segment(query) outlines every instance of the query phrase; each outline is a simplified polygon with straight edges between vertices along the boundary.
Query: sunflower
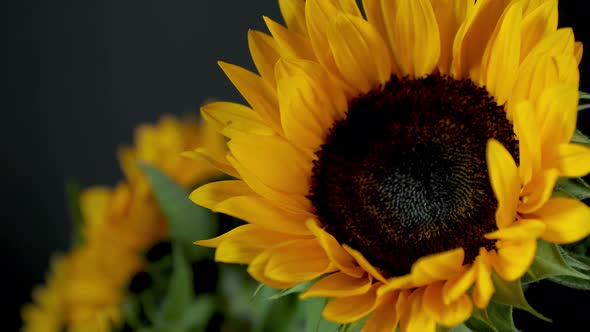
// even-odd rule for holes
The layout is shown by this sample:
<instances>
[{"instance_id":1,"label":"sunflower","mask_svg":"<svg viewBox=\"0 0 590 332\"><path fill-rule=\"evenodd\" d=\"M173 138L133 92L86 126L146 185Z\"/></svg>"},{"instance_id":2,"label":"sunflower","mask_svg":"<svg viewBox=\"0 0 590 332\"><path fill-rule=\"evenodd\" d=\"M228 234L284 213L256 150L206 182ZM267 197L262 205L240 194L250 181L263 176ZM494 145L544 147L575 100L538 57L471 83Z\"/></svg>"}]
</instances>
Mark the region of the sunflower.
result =
<instances>
[{"instance_id":1,"label":"sunflower","mask_svg":"<svg viewBox=\"0 0 590 332\"><path fill-rule=\"evenodd\" d=\"M112 327L121 323L120 306L125 296L125 288L130 278L142 268L143 263L138 251L143 250L155 240L161 238L161 225L165 221L157 221L155 229L149 229L150 221L156 218L140 219L129 214L115 213L123 208L116 192L121 191L100 187L84 190L80 195L80 208L85 223L82 230L84 242L74 247L67 253L56 259L46 284L33 292L33 303L24 307L22 313L24 325L21 331L61 331L65 329L70 332L83 331L109 332ZM155 211L144 204L142 211ZM148 214L144 213L137 217L146 218ZM142 220L146 224L141 224L136 220Z\"/></svg>"},{"instance_id":2,"label":"sunflower","mask_svg":"<svg viewBox=\"0 0 590 332\"><path fill-rule=\"evenodd\" d=\"M26 305L21 309L21 316L26 323L21 330L23 332L35 332L60 331L64 325L63 318L63 307L61 299L61 295L67 283L67 278L65 272L65 260L60 256L52 259L50 272L47 277L46 284L35 288L32 293L32 297L34 302Z\"/></svg>"},{"instance_id":3,"label":"sunflower","mask_svg":"<svg viewBox=\"0 0 590 332\"><path fill-rule=\"evenodd\" d=\"M129 182L137 189L148 193L151 191L147 179L139 167L139 163L147 163L159 169L183 187L188 188L203 180L216 176L219 172L204 162L197 163L186 158L181 158L181 153L187 150L197 148L215 152L223 150L223 137L207 126L203 126L194 115L187 115L180 119L171 115L163 115L157 124L142 124L135 129L135 144L131 146L124 146L120 148L118 153L121 166Z\"/></svg>"},{"instance_id":4,"label":"sunflower","mask_svg":"<svg viewBox=\"0 0 590 332\"><path fill-rule=\"evenodd\" d=\"M364 0L362 13L354 0L280 0L279 4L287 27L265 17L270 34L251 30L248 35L250 52L259 74L221 61L220 66L251 107L229 102L214 102L201 108L203 117L229 139L227 154L221 158L208 157L222 170L237 179L206 184L190 194L194 203L248 222L214 239L198 241L200 245L216 248L217 261L248 264L248 272L258 281L279 290L316 279L303 298L316 296L332 298L322 312L326 319L345 324L368 317L363 331L434 331L437 326L453 327L469 318L475 307L486 308L494 292L493 273L508 281L518 280L532 264L538 239L560 244L574 242L590 234L590 209L577 199L550 197L558 177L580 177L590 172L590 149L570 142L576 126L579 72L582 49L569 28L557 28L557 0L446 0Z\"/></svg>"},{"instance_id":5,"label":"sunflower","mask_svg":"<svg viewBox=\"0 0 590 332\"><path fill-rule=\"evenodd\" d=\"M120 148L120 164L128 178L114 187L98 186L86 189L78 196L81 218L84 222L80 230L83 241L75 245L72 249L57 260L47 280L47 284L34 291L32 304L27 305L21 310L24 323L22 332L44 331L95 332L110 331L122 323L121 306L128 294L126 289L133 276L144 268L143 253L149 248L166 237L168 232L167 221L154 197L149 183L138 164L142 162L151 164L185 188L220 173L212 167L179 157L181 151L203 145L202 149L216 151L222 143L218 134L200 126L196 119L188 117L180 120L172 116L164 116L157 125L144 124L137 128L135 146Z\"/></svg>"}]
</instances>

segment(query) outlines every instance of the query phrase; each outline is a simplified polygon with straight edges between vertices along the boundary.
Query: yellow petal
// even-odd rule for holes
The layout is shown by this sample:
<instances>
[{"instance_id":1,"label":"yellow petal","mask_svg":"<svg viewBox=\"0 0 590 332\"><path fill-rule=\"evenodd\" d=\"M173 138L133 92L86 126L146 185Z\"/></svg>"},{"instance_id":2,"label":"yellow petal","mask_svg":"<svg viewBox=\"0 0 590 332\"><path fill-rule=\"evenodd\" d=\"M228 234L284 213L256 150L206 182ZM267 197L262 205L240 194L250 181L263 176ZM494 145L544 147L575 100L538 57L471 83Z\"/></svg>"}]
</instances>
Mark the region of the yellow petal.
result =
<instances>
[{"instance_id":1,"label":"yellow petal","mask_svg":"<svg viewBox=\"0 0 590 332\"><path fill-rule=\"evenodd\" d=\"M333 1L307 0L305 5L305 9L307 28L311 44L316 55L320 63L321 63L332 72L336 73L336 68L327 37L327 33L329 26L330 19L336 16L339 12Z\"/></svg>"},{"instance_id":2,"label":"yellow petal","mask_svg":"<svg viewBox=\"0 0 590 332\"><path fill-rule=\"evenodd\" d=\"M481 79L480 84L485 85L487 90L490 91L499 105L504 104L508 99L517 76L520 60L521 35L520 33L522 21L522 7L521 3L517 1L510 4L502 16L494 32L484 53L481 68ZM475 76L474 81L479 82Z\"/></svg>"},{"instance_id":3,"label":"yellow petal","mask_svg":"<svg viewBox=\"0 0 590 332\"><path fill-rule=\"evenodd\" d=\"M366 272L361 267L357 265L355 260L338 242L333 236L321 228L316 220L310 218L306 224L308 228L317 238L320 244L332 262L339 270L352 277L359 278Z\"/></svg>"},{"instance_id":4,"label":"yellow petal","mask_svg":"<svg viewBox=\"0 0 590 332\"><path fill-rule=\"evenodd\" d=\"M423 257L417 260L412 267L411 274L415 283L415 287L426 285L434 281L450 279L458 274L461 271L464 257L464 252L462 248L458 248L453 250L448 251Z\"/></svg>"},{"instance_id":5,"label":"yellow petal","mask_svg":"<svg viewBox=\"0 0 590 332\"><path fill-rule=\"evenodd\" d=\"M249 196L254 194L251 188L245 183L239 180L228 180L224 181L212 182L195 189L190 195L189 198L195 203L209 209L213 209L218 204L223 201L236 196Z\"/></svg>"},{"instance_id":6,"label":"yellow petal","mask_svg":"<svg viewBox=\"0 0 590 332\"><path fill-rule=\"evenodd\" d=\"M554 56L546 54L541 54L537 56L530 56L524 61L520 67L512 95L509 101L509 107L507 110L507 116L511 119L511 109L522 100L531 100L536 106L542 93L547 89L559 85L565 85L578 86L579 74L577 63L572 55L566 55Z\"/></svg>"},{"instance_id":7,"label":"yellow petal","mask_svg":"<svg viewBox=\"0 0 590 332\"><path fill-rule=\"evenodd\" d=\"M580 42L575 42L574 53L578 65L579 65L581 61L583 54L583 44Z\"/></svg>"},{"instance_id":8,"label":"yellow petal","mask_svg":"<svg viewBox=\"0 0 590 332\"><path fill-rule=\"evenodd\" d=\"M262 246L252 246L249 241L243 241L227 240L220 243L217 247L215 254L215 261L219 262L228 263L247 264L251 262L252 260L266 249Z\"/></svg>"},{"instance_id":9,"label":"yellow petal","mask_svg":"<svg viewBox=\"0 0 590 332\"><path fill-rule=\"evenodd\" d=\"M272 248L271 248L264 251L253 259L248 266L247 270L250 275L256 280L264 284L276 289L283 289L291 287L297 284L299 282L284 282L278 281L268 277L265 272L268 262L271 257L272 253Z\"/></svg>"},{"instance_id":10,"label":"yellow petal","mask_svg":"<svg viewBox=\"0 0 590 332\"><path fill-rule=\"evenodd\" d=\"M289 212L274 205L268 201L258 196L241 196L230 198L219 203L212 208L213 211L226 214L256 225L262 226L271 230L283 232L291 234L299 234L306 235L312 233L306 228L305 221L312 216L309 214Z\"/></svg>"},{"instance_id":11,"label":"yellow petal","mask_svg":"<svg viewBox=\"0 0 590 332\"><path fill-rule=\"evenodd\" d=\"M409 289L411 290L407 290L395 291L394 294L397 293L397 300L395 304L395 308L401 319L401 317L406 317L409 315L411 307L409 304L410 304L409 299L413 292L413 290ZM382 293L378 291L378 295L382 298L381 295Z\"/></svg>"},{"instance_id":12,"label":"yellow petal","mask_svg":"<svg viewBox=\"0 0 590 332\"><path fill-rule=\"evenodd\" d=\"M532 213L541 207L551 196L555 185L559 176L559 172L555 169L550 169L537 173L531 182L523 188L521 196L522 203L518 207L518 213L525 214Z\"/></svg>"},{"instance_id":13,"label":"yellow petal","mask_svg":"<svg viewBox=\"0 0 590 332\"><path fill-rule=\"evenodd\" d=\"M195 241L195 244L206 247L216 248L222 243L228 241L246 243L253 247L265 248L269 248L283 242L285 242L299 238L298 236L272 231L258 225L246 224L237 227L226 233L211 239Z\"/></svg>"},{"instance_id":14,"label":"yellow petal","mask_svg":"<svg viewBox=\"0 0 590 332\"><path fill-rule=\"evenodd\" d=\"M425 312L438 323L444 326L452 327L461 323L468 319L470 317L472 310L472 302L466 294L462 294L458 299L449 304L445 304L443 300L443 282L435 282L426 287L423 297L423 307Z\"/></svg>"},{"instance_id":15,"label":"yellow petal","mask_svg":"<svg viewBox=\"0 0 590 332\"><path fill-rule=\"evenodd\" d=\"M282 15L289 29L295 32L305 36L307 35L307 30L305 18L305 0L279 0L279 7Z\"/></svg>"},{"instance_id":16,"label":"yellow petal","mask_svg":"<svg viewBox=\"0 0 590 332\"><path fill-rule=\"evenodd\" d=\"M425 288L421 287L413 291L407 300L406 305L410 309L402 314L400 322L400 330L403 332L436 332L436 321L427 314L423 307L423 299Z\"/></svg>"},{"instance_id":17,"label":"yellow petal","mask_svg":"<svg viewBox=\"0 0 590 332\"><path fill-rule=\"evenodd\" d=\"M533 174L537 173L541 165L541 150L539 137L539 133L532 103L526 101L518 104L513 112L513 122L514 130L519 141L520 159L520 164L519 169L521 181L525 186L531 181Z\"/></svg>"},{"instance_id":18,"label":"yellow petal","mask_svg":"<svg viewBox=\"0 0 590 332\"><path fill-rule=\"evenodd\" d=\"M243 68L228 63L220 62L218 63L233 84L245 99L266 123L278 133L283 133L280 124L280 118L278 110L278 103L275 91L268 83L259 76Z\"/></svg>"},{"instance_id":19,"label":"yellow petal","mask_svg":"<svg viewBox=\"0 0 590 332\"><path fill-rule=\"evenodd\" d=\"M253 173L263 182L270 187L278 191L305 196L308 192L309 188L309 180L312 167L311 160L294 147L287 141L277 136L244 135L233 139L227 144L233 156L246 168Z\"/></svg>"},{"instance_id":20,"label":"yellow petal","mask_svg":"<svg viewBox=\"0 0 590 332\"><path fill-rule=\"evenodd\" d=\"M363 269L376 279L383 282L387 282L385 278L375 267L371 265L365 257L358 251L350 247L345 244L341 245L356 261Z\"/></svg>"},{"instance_id":21,"label":"yellow petal","mask_svg":"<svg viewBox=\"0 0 590 332\"><path fill-rule=\"evenodd\" d=\"M553 0L520 0L523 4L523 11L524 15L529 15L536 9L547 2Z\"/></svg>"},{"instance_id":22,"label":"yellow petal","mask_svg":"<svg viewBox=\"0 0 590 332\"><path fill-rule=\"evenodd\" d=\"M298 240L282 244L271 249L271 255L264 270L264 274L268 277L274 280L287 283L294 282L299 283L312 280L324 274L331 272L335 270L316 239Z\"/></svg>"},{"instance_id":23,"label":"yellow petal","mask_svg":"<svg viewBox=\"0 0 590 332\"><path fill-rule=\"evenodd\" d=\"M329 128L322 125L318 118L314 116L315 112L323 111L317 100L314 99L313 88L303 76L294 76L281 79L278 83L278 93L280 105L281 118L281 122L286 138L290 141L305 149L312 151L316 151L323 142Z\"/></svg>"},{"instance_id":24,"label":"yellow petal","mask_svg":"<svg viewBox=\"0 0 590 332\"><path fill-rule=\"evenodd\" d=\"M427 256L418 259L413 265L410 274L398 277L390 278L386 284L378 290L381 295L393 290L402 289L410 289L427 285L432 282L440 280L446 280L455 278L464 271L462 266L464 257L464 252L462 248L457 249Z\"/></svg>"},{"instance_id":25,"label":"yellow petal","mask_svg":"<svg viewBox=\"0 0 590 332\"><path fill-rule=\"evenodd\" d=\"M461 0L457 1L445 0L430 0L435 14L440 32L441 53L438 68L441 73L445 74L449 74L452 60L453 44L456 34L460 26L473 8L475 2L471 0Z\"/></svg>"},{"instance_id":26,"label":"yellow petal","mask_svg":"<svg viewBox=\"0 0 590 332\"><path fill-rule=\"evenodd\" d=\"M389 1L383 0L382 4L389 41L395 61L400 70L402 75L409 75L413 77L421 77L431 73L437 67L440 57L440 34L433 8L429 0L409 0Z\"/></svg>"},{"instance_id":27,"label":"yellow petal","mask_svg":"<svg viewBox=\"0 0 590 332\"><path fill-rule=\"evenodd\" d=\"M498 207L496 213L496 222L499 228L503 228L511 224L516 219L516 211L520 189L520 184L517 166L509 152L497 140L491 139L488 142L486 155L491 184L498 202Z\"/></svg>"},{"instance_id":28,"label":"yellow petal","mask_svg":"<svg viewBox=\"0 0 590 332\"><path fill-rule=\"evenodd\" d=\"M364 294L370 290L372 283L372 279L368 277L364 278L354 278L342 272L337 272L328 276L324 277L313 285L313 286L300 296L303 300L310 297L347 297Z\"/></svg>"},{"instance_id":29,"label":"yellow petal","mask_svg":"<svg viewBox=\"0 0 590 332\"><path fill-rule=\"evenodd\" d=\"M537 113L537 118L540 124L540 130L542 146L544 151L561 143L565 143L569 142L575 130L576 126L578 95L577 87L573 86L556 86L546 90L541 95L538 102Z\"/></svg>"},{"instance_id":30,"label":"yellow petal","mask_svg":"<svg viewBox=\"0 0 590 332\"><path fill-rule=\"evenodd\" d=\"M381 295L394 290L403 290L415 288L416 284L414 280L412 273L405 275L397 277L393 277L388 280L387 284L382 287L379 291L379 295Z\"/></svg>"},{"instance_id":31,"label":"yellow petal","mask_svg":"<svg viewBox=\"0 0 590 332\"><path fill-rule=\"evenodd\" d=\"M347 99L345 94L326 70L319 63L298 59L283 59L277 62L275 69L276 80L280 82L278 92L282 123L286 136L289 140L315 157L314 153L323 142L328 131L336 120L343 118L348 106Z\"/></svg>"},{"instance_id":32,"label":"yellow petal","mask_svg":"<svg viewBox=\"0 0 590 332\"><path fill-rule=\"evenodd\" d=\"M79 197L80 211L86 227L92 227L102 225L108 217L109 205L113 197L113 190L107 187L97 186L86 189L81 192Z\"/></svg>"},{"instance_id":33,"label":"yellow petal","mask_svg":"<svg viewBox=\"0 0 590 332\"><path fill-rule=\"evenodd\" d=\"M579 144L571 143L567 143L565 144L560 144L557 149L555 158L548 162L548 167L552 166L558 168L561 176L570 177L581 177L587 175L590 171L590 149L587 147Z\"/></svg>"},{"instance_id":34,"label":"yellow petal","mask_svg":"<svg viewBox=\"0 0 590 332\"><path fill-rule=\"evenodd\" d=\"M325 128L331 128L334 122L345 117L345 113L348 108L348 101L346 95L330 74L326 71L324 67L316 62L298 59L288 59L282 58L277 64L275 68L275 73L277 80L289 77L296 76L303 77L312 90L307 98L314 107L310 107L314 117Z\"/></svg>"},{"instance_id":35,"label":"yellow petal","mask_svg":"<svg viewBox=\"0 0 590 332\"><path fill-rule=\"evenodd\" d=\"M315 56L308 40L304 36L297 33L286 28L280 24L265 16L263 18L268 28L278 45L281 57L291 58L291 57L311 60L315 60Z\"/></svg>"},{"instance_id":36,"label":"yellow petal","mask_svg":"<svg viewBox=\"0 0 590 332\"><path fill-rule=\"evenodd\" d=\"M572 85L577 87L579 84L580 76L580 72L578 68L579 63L577 62L576 55L559 55L555 56L558 68L558 84Z\"/></svg>"},{"instance_id":37,"label":"yellow petal","mask_svg":"<svg viewBox=\"0 0 590 332\"><path fill-rule=\"evenodd\" d=\"M119 163L120 167L128 181L136 187L138 191L142 192L146 192L150 190L143 174L141 170L138 166L138 159L136 151L132 147L126 146L122 146L117 149L117 156Z\"/></svg>"},{"instance_id":38,"label":"yellow petal","mask_svg":"<svg viewBox=\"0 0 590 332\"><path fill-rule=\"evenodd\" d=\"M212 102L201 107L201 116L206 120L208 124L215 128L218 132L222 132L224 128L231 126L237 130L248 133L264 135L273 135L274 131L264 123L264 121L255 111L248 107L240 104L229 102Z\"/></svg>"},{"instance_id":39,"label":"yellow petal","mask_svg":"<svg viewBox=\"0 0 590 332\"><path fill-rule=\"evenodd\" d=\"M504 280L512 281L521 277L528 269L534 260L537 242L536 239L530 239L528 240L502 240L496 242L497 252L493 259L494 269Z\"/></svg>"},{"instance_id":40,"label":"yellow petal","mask_svg":"<svg viewBox=\"0 0 590 332\"><path fill-rule=\"evenodd\" d=\"M561 28L545 36L531 51L527 57L531 56L535 56L539 54L546 54L555 56L562 55L570 55L574 54L575 48L575 42L573 30L570 28Z\"/></svg>"},{"instance_id":41,"label":"yellow petal","mask_svg":"<svg viewBox=\"0 0 590 332\"><path fill-rule=\"evenodd\" d=\"M523 60L533 47L545 36L557 29L558 17L558 5L557 0L549 0L533 9L523 17L521 35L522 41L520 53L521 60Z\"/></svg>"},{"instance_id":42,"label":"yellow petal","mask_svg":"<svg viewBox=\"0 0 590 332\"><path fill-rule=\"evenodd\" d=\"M379 297L377 306L376 307L363 327L361 331L364 332L395 332L399 321L399 315L395 306L400 292L391 292Z\"/></svg>"},{"instance_id":43,"label":"yellow petal","mask_svg":"<svg viewBox=\"0 0 590 332\"><path fill-rule=\"evenodd\" d=\"M476 306L481 309L486 308L495 290L491 277L491 264L489 254L485 249L481 248L480 251L480 255L475 259L474 265L476 280L473 292L473 300Z\"/></svg>"},{"instance_id":44,"label":"yellow petal","mask_svg":"<svg viewBox=\"0 0 590 332\"><path fill-rule=\"evenodd\" d=\"M584 238L590 234L590 208L580 201L573 199L556 197L551 199L541 208L534 214L547 226L541 237L545 240L554 243L562 244L574 242Z\"/></svg>"},{"instance_id":45,"label":"yellow petal","mask_svg":"<svg viewBox=\"0 0 590 332\"><path fill-rule=\"evenodd\" d=\"M181 154L181 156L187 158L207 163L214 168L232 177L239 179L241 177L236 170L229 163L226 158L227 153L220 151L213 151L212 149L204 148L198 148L193 151L186 151Z\"/></svg>"},{"instance_id":46,"label":"yellow petal","mask_svg":"<svg viewBox=\"0 0 590 332\"><path fill-rule=\"evenodd\" d=\"M461 296L467 292L474 282L475 278L475 268L472 266L470 266L456 276L446 281L443 287L442 293L443 297L443 301L445 305L449 305L453 302L457 301Z\"/></svg>"},{"instance_id":47,"label":"yellow petal","mask_svg":"<svg viewBox=\"0 0 590 332\"><path fill-rule=\"evenodd\" d=\"M337 68L334 57L332 53L328 39L328 31L332 20L341 13L349 14L355 16L361 16L358 7L349 0L307 0L305 9L306 15L307 27L311 44L319 62L339 80L341 85L345 88L350 97L355 96L360 92L355 86L347 84Z\"/></svg>"},{"instance_id":48,"label":"yellow petal","mask_svg":"<svg viewBox=\"0 0 590 332\"><path fill-rule=\"evenodd\" d=\"M394 59L391 52L391 46L389 43L388 36L384 16L383 17L384 12L382 8L381 0L362 0L363 8L367 18L367 20L379 33L381 37L385 42L388 47L388 54L390 59ZM397 68L393 68L393 73L398 73ZM395 67L395 62L391 65Z\"/></svg>"},{"instance_id":49,"label":"yellow petal","mask_svg":"<svg viewBox=\"0 0 590 332\"><path fill-rule=\"evenodd\" d=\"M258 71L264 80L266 80L273 88L276 87L276 82L274 76L274 66L280 57L280 53L279 46L273 38L265 33L253 30L248 30L248 43L251 56L254 63Z\"/></svg>"},{"instance_id":50,"label":"yellow petal","mask_svg":"<svg viewBox=\"0 0 590 332\"><path fill-rule=\"evenodd\" d=\"M243 180L253 191L287 210L299 213L305 213L311 209L310 201L306 198L300 195L295 195L290 193L286 193L272 188L266 184L255 174L244 166L234 157L230 154L227 159Z\"/></svg>"},{"instance_id":51,"label":"yellow petal","mask_svg":"<svg viewBox=\"0 0 590 332\"><path fill-rule=\"evenodd\" d=\"M361 295L336 298L332 300L327 304L322 313L326 319L340 323L349 323L354 322L362 318L371 312L375 308L377 301L377 294L376 289L380 285L376 284L371 287L369 291Z\"/></svg>"},{"instance_id":52,"label":"yellow petal","mask_svg":"<svg viewBox=\"0 0 590 332\"><path fill-rule=\"evenodd\" d=\"M485 50L497 24L506 6L506 1L490 0L478 0L475 4L473 9L459 29L453 44L453 57L452 70L453 76L462 78L472 76L480 71L481 60Z\"/></svg>"},{"instance_id":53,"label":"yellow petal","mask_svg":"<svg viewBox=\"0 0 590 332\"><path fill-rule=\"evenodd\" d=\"M485 237L488 239L503 239L508 240L531 239L535 239L543 232L545 228L545 224L539 220L531 219L521 219L516 222L508 227L500 229L491 233L486 234Z\"/></svg>"},{"instance_id":54,"label":"yellow petal","mask_svg":"<svg viewBox=\"0 0 590 332\"><path fill-rule=\"evenodd\" d=\"M356 0L336 0L335 3L340 10L344 13L352 15L357 17L361 17L362 15ZM326 0L329 1L335 1L333 0Z\"/></svg>"},{"instance_id":55,"label":"yellow petal","mask_svg":"<svg viewBox=\"0 0 590 332\"><path fill-rule=\"evenodd\" d=\"M391 62L388 56L388 51L379 33L364 19L350 15L339 14L333 21L328 30L328 40L338 69L347 82L351 85L357 86L363 93L368 91L388 81L391 75Z\"/></svg>"}]
</instances>

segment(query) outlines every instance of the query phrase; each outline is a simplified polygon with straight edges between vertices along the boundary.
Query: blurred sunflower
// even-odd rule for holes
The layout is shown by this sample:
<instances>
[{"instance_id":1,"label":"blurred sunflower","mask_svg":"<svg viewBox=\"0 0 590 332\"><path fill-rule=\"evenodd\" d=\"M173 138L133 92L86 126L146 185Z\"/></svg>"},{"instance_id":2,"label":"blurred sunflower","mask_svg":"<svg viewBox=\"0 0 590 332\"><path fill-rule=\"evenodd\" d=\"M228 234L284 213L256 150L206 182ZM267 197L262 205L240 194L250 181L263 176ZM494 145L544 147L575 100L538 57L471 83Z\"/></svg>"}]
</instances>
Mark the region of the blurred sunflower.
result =
<instances>
[{"instance_id":1,"label":"blurred sunflower","mask_svg":"<svg viewBox=\"0 0 590 332\"><path fill-rule=\"evenodd\" d=\"M37 288L33 294L33 302L22 309L23 332L51 331L88 332L107 332L122 324L121 306L127 295L127 288L133 276L144 268L145 264L142 255L149 248L166 237L168 232L167 221L154 197L149 183L138 164L142 161L155 167L187 189L195 184L219 173L215 168L180 157L180 152L203 145L213 151L222 144L219 135L201 127L196 118L177 119L171 116L164 116L157 125L140 125L136 131L136 141L134 146L121 148L120 153L121 166L129 179L112 188L99 186L86 189L79 194L78 201L83 224L80 230L82 241L74 245L70 251L56 260L44 286Z\"/></svg>"},{"instance_id":2,"label":"blurred sunflower","mask_svg":"<svg viewBox=\"0 0 590 332\"><path fill-rule=\"evenodd\" d=\"M50 272L47 277L46 284L35 288L32 293L33 303L25 305L22 309L22 318L26 323L22 330L24 332L60 331L64 325L63 320L63 307L61 297L67 282L67 277L65 273L65 263L63 258L61 256L52 258L50 269L51 268Z\"/></svg>"},{"instance_id":3,"label":"blurred sunflower","mask_svg":"<svg viewBox=\"0 0 590 332\"><path fill-rule=\"evenodd\" d=\"M203 126L195 116L187 115L181 119L168 115L161 117L157 124L141 124L135 131L135 141L133 146L124 146L119 149L119 160L126 177L133 187L145 192L151 192L147 179L139 167L139 163L149 164L161 170L179 184L186 188L193 186L198 182L218 175L219 171L203 162L197 163L192 160L181 157L182 152L199 147L199 150L205 150L217 153L224 150L222 137L208 126Z\"/></svg>"},{"instance_id":4,"label":"blurred sunflower","mask_svg":"<svg viewBox=\"0 0 590 332\"><path fill-rule=\"evenodd\" d=\"M557 244L577 241L590 233L590 208L575 199L550 197L558 177L580 177L590 172L590 149L569 142L575 130L582 45L575 41L571 28L557 29L557 0L444 0L363 0L364 16L354 0L279 0L287 28L265 17L271 35L252 30L247 34L251 55L260 75L221 61L220 66L251 107L228 102L212 102L201 109L202 116L228 139L228 153L222 157L200 152L221 170L237 179L206 184L193 192L190 199L200 205L244 220L248 223L214 239L196 242L201 245L216 248L217 261L247 264L249 273L261 283L281 289L318 279L302 297L320 296L333 298L322 312L327 319L344 324L369 316L364 331L434 331L437 325L451 327L468 319L474 306L486 308L494 292L492 273L507 281L519 279L533 262L538 238Z\"/></svg>"}]
</instances>

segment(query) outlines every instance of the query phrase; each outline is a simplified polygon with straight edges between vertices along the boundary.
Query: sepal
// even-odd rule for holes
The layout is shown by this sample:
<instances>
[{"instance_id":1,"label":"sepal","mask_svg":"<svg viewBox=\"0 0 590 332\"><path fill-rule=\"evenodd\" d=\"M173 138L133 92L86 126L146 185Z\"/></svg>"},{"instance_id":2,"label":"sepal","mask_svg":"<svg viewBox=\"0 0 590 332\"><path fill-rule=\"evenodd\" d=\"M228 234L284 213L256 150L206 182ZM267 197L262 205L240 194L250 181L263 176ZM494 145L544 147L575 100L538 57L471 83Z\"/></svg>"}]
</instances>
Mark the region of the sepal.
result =
<instances>
[{"instance_id":1,"label":"sepal","mask_svg":"<svg viewBox=\"0 0 590 332\"><path fill-rule=\"evenodd\" d=\"M521 280L509 281L504 280L495 273L492 273L492 280L495 288L495 292L491 301L501 304L515 307L524 310L538 318L550 322L552 321L537 311L529 304L524 295Z\"/></svg>"},{"instance_id":2,"label":"sepal","mask_svg":"<svg viewBox=\"0 0 590 332\"><path fill-rule=\"evenodd\" d=\"M540 239L538 242L535 258L531 266L522 280L525 283L533 282L544 279L564 276L579 279L590 279L590 277L572 267L564 257L562 252L556 244L549 243ZM573 258L569 258L570 262L574 260Z\"/></svg>"}]
</instances>

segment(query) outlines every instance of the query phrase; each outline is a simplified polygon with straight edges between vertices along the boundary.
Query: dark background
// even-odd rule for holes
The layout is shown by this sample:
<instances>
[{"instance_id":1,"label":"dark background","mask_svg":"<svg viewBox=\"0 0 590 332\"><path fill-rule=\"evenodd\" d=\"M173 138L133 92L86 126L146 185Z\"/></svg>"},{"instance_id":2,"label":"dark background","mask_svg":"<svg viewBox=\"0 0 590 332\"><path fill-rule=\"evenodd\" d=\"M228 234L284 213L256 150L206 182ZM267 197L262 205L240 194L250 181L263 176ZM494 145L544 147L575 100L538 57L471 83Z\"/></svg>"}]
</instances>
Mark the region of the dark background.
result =
<instances>
[{"instance_id":1,"label":"dark background","mask_svg":"<svg viewBox=\"0 0 590 332\"><path fill-rule=\"evenodd\" d=\"M20 325L19 308L29 297L32 286L43 282L49 257L53 252L67 249L70 237L70 225L64 192L64 181L74 178L85 187L93 185L114 185L122 176L116 160L116 149L119 145L132 143L133 127L142 122L154 122L164 113L180 114L195 111L208 98L241 100L216 63L220 59L251 68L246 37L248 28L263 29L262 14L280 21L277 1L272 0L258 1L230 0L207 1L197 0L176 0L28 1L24 0L0 3L0 23L2 30L1 113L2 228L0 234L2 257L3 293L0 301L5 302L2 326L4 331L16 331ZM563 329L566 323L575 326L587 321L589 294L541 283L531 289L531 299L541 312L553 318L556 324L551 329ZM560 4L560 26L573 26L577 39L590 46L586 14L579 2L562 0ZM586 69L590 64L586 56L582 64L581 90L589 91L590 75ZM537 330L551 327L545 324L534 324L524 330ZM589 129L590 117L583 115L581 127ZM524 316L518 316L521 324L533 324Z\"/></svg>"}]
</instances>

